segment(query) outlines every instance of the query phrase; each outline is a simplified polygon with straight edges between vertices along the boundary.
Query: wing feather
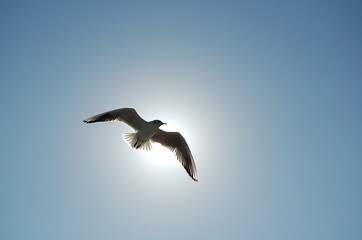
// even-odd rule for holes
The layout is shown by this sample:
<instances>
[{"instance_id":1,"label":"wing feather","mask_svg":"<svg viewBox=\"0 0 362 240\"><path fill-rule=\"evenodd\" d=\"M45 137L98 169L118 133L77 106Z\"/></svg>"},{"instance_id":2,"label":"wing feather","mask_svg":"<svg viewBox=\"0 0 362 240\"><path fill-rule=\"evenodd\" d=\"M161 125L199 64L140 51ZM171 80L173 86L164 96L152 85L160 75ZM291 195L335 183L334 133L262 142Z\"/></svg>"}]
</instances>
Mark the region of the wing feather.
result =
<instances>
[{"instance_id":1,"label":"wing feather","mask_svg":"<svg viewBox=\"0 0 362 240\"><path fill-rule=\"evenodd\" d=\"M91 117L84 120L83 122L88 123L102 122L115 121L120 121L125 123L136 131L137 131L143 127L146 122L143 118L141 118L135 110L136 109L130 108L120 108L122 109L118 109L102 113Z\"/></svg>"},{"instance_id":2,"label":"wing feather","mask_svg":"<svg viewBox=\"0 0 362 240\"><path fill-rule=\"evenodd\" d=\"M193 159L190 149L186 141L182 135L178 132L166 132L162 130L159 129L156 133L151 139L151 140L159 143L173 152L174 152L177 158L183 166L189 175L194 181L198 181L196 166Z\"/></svg>"}]
</instances>

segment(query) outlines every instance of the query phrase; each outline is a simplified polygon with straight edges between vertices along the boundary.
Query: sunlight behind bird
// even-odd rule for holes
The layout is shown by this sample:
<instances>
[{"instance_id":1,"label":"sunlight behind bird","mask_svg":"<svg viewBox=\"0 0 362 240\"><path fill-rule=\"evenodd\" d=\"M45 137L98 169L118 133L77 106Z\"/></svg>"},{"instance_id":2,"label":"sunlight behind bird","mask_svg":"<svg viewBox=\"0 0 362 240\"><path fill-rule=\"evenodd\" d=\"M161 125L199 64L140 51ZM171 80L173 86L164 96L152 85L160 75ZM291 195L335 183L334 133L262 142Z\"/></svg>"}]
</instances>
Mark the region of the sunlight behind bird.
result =
<instances>
[{"instance_id":1,"label":"sunlight behind bird","mask_svg":"<svg viewBox=\"0 0 362 240\"><path fill-rule=\"evenodd\" d=\"M152 151L141 151L144 155L147 158L156 166L154 167L171 168L175 166L178 167L180 163L179 162L176 157L175 153L164 147L159 143L155 142L152 142ZM162 125L161 129L167 131L171 132L174 131L179 131L180 128L173 122L171 123L167 123L166 125Z\"/></svg>"},{"instance_id":2,"label":"sunlight behind bird","mask_svg":"<svg viewBox=\"0 0 362 240\"><path fill-rule=\"evenodd\" d=\"M153 164L157 165L157 167L160 167L167 168L175 166L179 164L174 153L171 151L163 147L162 146L161 144L157 143L153 142L155 143L152 143L152 151L142 151L146 158L149 158Z\"/></svg>"},{"instance_id":3,"label":"sunlight behind bird","mask_svg":"<svg viewBox=\"0 0 362 240\"><path fill-rule=\"evenodd\" d=\"M141 117L138 114L133 108L120 108L95 115L82 121L87 124L101 122L120 121L126 123L129 127L133 128L135 132L122 134L124 139L132 148L142 150L152 150L152 142L156 142L174 152L177 156L176 158L181 164L187 173L194 181L198 181L196 168L191 151L184 137L178 132L168 132L160 129L161 126L167 124L159 120L146 121ZM158 153L156 157L160 163L162 159L168 159L167 152L159 150L152 153Z\"/></svg>"}]
</instances>

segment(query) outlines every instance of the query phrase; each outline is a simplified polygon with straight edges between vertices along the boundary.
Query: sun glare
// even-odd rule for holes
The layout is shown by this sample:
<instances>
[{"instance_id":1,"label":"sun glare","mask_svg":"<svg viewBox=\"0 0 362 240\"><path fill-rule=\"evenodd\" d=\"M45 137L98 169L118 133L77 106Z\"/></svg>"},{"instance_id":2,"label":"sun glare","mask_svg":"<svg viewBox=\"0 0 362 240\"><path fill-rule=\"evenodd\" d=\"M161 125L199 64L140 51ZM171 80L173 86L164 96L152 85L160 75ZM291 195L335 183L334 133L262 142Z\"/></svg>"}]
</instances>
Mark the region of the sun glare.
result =
<instances>
[{"instance_id":1,"label":"sun glare","mask_svg":"<svg viewBox=\"0 0 362 240\"><path fill-rule=\"evenodd\" d=\"M162 167L169 167L174 165L178 162L177 161L175 154L169 150L158 143L152 143L152 150L150 151L145 152L145 153L147 156L152 162L153 163Z\"/></svg>"},{"instance_id":2,"label":"sun glare","mask_svg":"<svg viewBox=\"0 0 362 240\"><path fill-rule=\"evenodd\" d=\"M151 162L159 167L171 167L176 166L179 164L175 154L171 151L160 144L155 142L152 142L152 150L150 151L142 151L145 155ZM169 131L178 131L174 124L168 124L161 126L162 130Z\"/></svg>"}]
</instances>

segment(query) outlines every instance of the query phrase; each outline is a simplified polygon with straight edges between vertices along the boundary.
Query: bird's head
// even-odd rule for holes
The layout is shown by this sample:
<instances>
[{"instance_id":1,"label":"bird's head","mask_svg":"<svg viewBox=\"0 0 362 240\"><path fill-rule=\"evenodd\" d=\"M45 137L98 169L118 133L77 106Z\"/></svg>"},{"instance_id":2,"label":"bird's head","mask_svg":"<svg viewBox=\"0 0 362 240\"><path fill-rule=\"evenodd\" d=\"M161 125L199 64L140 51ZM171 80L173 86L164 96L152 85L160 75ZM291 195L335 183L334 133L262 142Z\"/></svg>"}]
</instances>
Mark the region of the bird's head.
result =
<instances>
[{"instance_id":1,"label":"bird's head","mask_svg":"<svg viewBox=\"0 0 362 240\"><path fill-rule=\"evenodd\" d=\"M162 125L167 124L162 122L163 121L158 120L155 120L151 122L153 123L153 124L158 126L159 127Z\"/></svg>"}]
</instances>

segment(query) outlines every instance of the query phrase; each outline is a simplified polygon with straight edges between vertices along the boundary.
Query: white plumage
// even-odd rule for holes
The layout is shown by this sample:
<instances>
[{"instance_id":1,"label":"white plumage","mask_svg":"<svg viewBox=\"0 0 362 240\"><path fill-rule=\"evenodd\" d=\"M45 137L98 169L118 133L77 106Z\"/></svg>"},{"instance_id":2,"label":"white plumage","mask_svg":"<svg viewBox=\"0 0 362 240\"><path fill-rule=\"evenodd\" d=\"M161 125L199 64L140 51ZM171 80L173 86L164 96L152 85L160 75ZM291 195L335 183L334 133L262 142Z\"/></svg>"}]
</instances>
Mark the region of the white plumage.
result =
<instances>
[{"instance_id":1,"label":"white plumage","mask_svg":"<svg viewBox=\"0 0 362 240\"><path fill-rule=\"evenodd\" d=\"M178 132L166 132L158 128L165 123L159 120L155 120L148 122L141 118L133 108L121 108L96 115L85 120L83 122L88 123L114 121L120 121L125 123L136 131L135 133L128 133L123 135L125 140L132 148L144 150L152 150L151 141L160 143L163 146L174 152L177 158L183 166L188 174L194 181L198 181L196 167L190 149L183 136Z\"/></svg>"}]
</instances>

